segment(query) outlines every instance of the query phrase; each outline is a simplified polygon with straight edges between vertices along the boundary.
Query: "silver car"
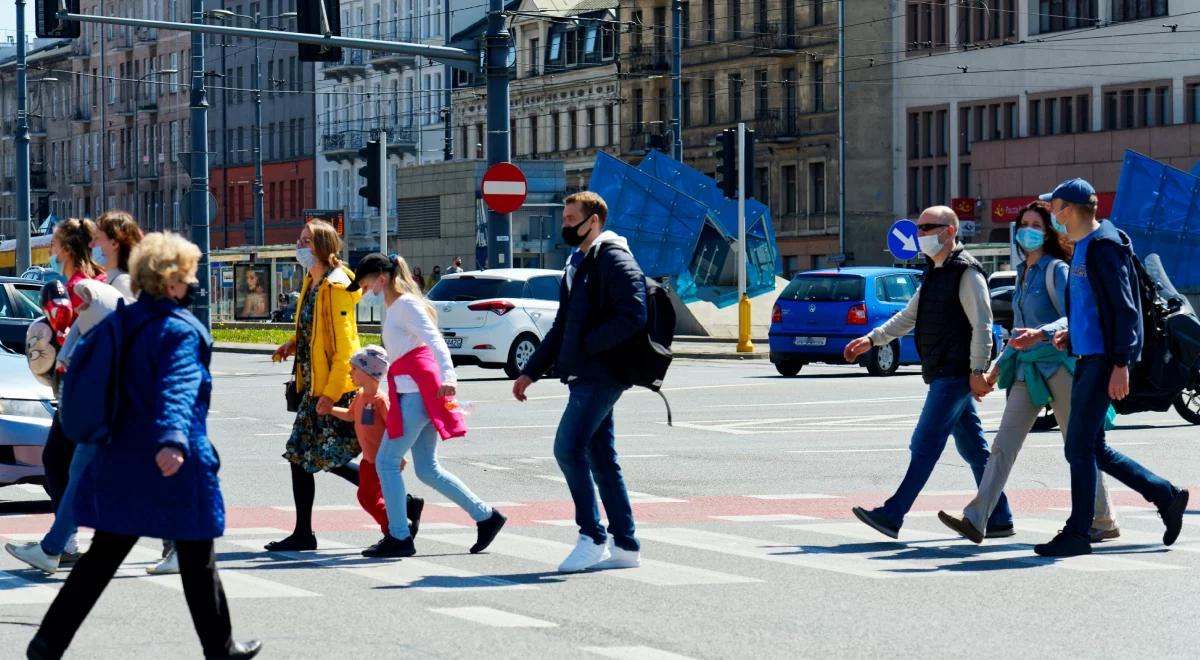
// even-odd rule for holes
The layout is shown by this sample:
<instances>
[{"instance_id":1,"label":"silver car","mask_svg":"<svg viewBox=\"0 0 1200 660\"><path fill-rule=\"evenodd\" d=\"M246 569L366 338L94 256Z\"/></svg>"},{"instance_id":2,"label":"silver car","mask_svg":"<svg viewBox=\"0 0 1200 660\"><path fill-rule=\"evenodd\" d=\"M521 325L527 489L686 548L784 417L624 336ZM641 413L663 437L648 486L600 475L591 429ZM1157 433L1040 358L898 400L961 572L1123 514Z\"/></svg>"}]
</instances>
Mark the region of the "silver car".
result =
<instances>
[{"instance_id":1,"label":"silver car","mask_svg":"<svg viewBox=\"0 0 1200 660\"><path fill-rule=\"evenodd\" d=\"M55 409L54 397L51 389L38 382L29 370L25 356L0 347L0 486L24 483L44 484L42 455Z\"/></svg>"}]
</instances>

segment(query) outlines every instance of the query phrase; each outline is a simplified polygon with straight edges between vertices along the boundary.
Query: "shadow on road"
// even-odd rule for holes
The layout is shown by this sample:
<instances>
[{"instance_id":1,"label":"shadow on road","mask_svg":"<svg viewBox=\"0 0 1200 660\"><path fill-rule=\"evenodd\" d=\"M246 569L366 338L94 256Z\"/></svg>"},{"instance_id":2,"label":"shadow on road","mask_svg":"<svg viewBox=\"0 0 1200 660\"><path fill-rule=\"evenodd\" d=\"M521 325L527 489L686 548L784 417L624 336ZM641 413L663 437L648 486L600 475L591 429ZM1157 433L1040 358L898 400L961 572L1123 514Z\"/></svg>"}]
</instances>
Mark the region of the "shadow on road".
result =
<instances>
[{"instance_id":1,"label":"shadow on road","mask_svg":"<svg viewBox=\"0 0 1200 660\"><path fill-rule=\"evenodd\" d=\"M7 501L0 501L0 517L7 515L22 515L33 514L52 513L52 505L49 499L44 500L29 500Z\"/></svg>"}]
</instances>

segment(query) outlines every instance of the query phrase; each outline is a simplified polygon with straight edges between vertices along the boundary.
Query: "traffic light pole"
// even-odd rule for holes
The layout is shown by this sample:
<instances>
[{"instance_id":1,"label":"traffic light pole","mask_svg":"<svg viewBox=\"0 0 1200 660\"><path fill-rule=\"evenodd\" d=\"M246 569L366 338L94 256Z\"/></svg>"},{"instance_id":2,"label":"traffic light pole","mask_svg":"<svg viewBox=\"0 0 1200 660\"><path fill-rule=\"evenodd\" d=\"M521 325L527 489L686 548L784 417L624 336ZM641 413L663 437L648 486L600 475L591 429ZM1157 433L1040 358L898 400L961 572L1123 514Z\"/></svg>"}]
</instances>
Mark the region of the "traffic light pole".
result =
<instances>
[{"instance_id":1,"label":"traffic light pole","mask_svg":"<svg viewBox=\"0 0 1200 660\"><path fill-rule=\"evenodd\" d=\"M190 101L191 159L191 182L189 202L189 216L191 228L191 241L200 248L201 256L197 271L197 278L200 283L200 294L192 303L192 311L205 326L211 328L210 309L211 284L210 271L209 183L208 150L207 140L208 134L207 112L209 107L205 85L205 47L203 33L193 32L191 36L192 80ZM191 21L197 24L204 22L204 0L191 0Z\"/></svg>"},{"instance_id":2,"label":"traffic light pole","mask_svg":"<svg viewBox=\"0 0 1200 660\"><path fill-rule=\"evenodd\" d=\"M682 0L673 0L672 5L673 20L671 66L672 78L672 158L678 162L683 162L682 124L681 119L683 103L689 101L682 98L681 65L682 33Z\"/></svg>"},{"instance_id":3,"label":"traffic light pole","mask_svg":"<svg viewBox=\"0 0 1200 660\"><path fill-rule=\"evenodd\" d=\"M485 58L483 64L487 82L487 109L488 125L487 158L489 166L510 161L508 55L510 38L505 26L502 0L489 0L489 9L483 47ZM510 268L512 259L511 230L511 215L489 211L487 232L488 248L487 268Z\"/></svg>"},{"instance_id":4,"label":"traffic light pole","mask_svg":"<svg viewBox=\"0 0 1200 660\"><path fill-rule=\"evenodd\" d=\"M25 20L25 0L16 0L16 82L17 110L15 136L17 181L16 218L16 274L20 275L31 266L30 190L30 139L28 121L26 68L27 64Z\"/></svg>"},{"instance_id":5,"label":"traffic light pole","mask_svg":"<svg viewBox=\"0 0 1200 660\"><path fill-rule=\"evenodd\" d=\"M379 160L379 166L380 170L378 174L380 183L379 199L380 227L380 252L385 255L389 253L387 240L388 230L389 171L387 153L387 144L388 136L386 131L381 131L378 138Z\"/></svg>"},{"instance_id":6,"label":"traffic light pole","mask_svg":"<svg viewBox=\"0 0 1200 660\"><path fill-rule=\"evenodd\" d=\"M751 304L747 294L747 264L745 204L746 198L746 126L744 122L739 122L737 128L738 157L737 161L738 171L737 177L738 183L738 263L737 267L739 299L739 335L737 352L754 352L754 346L751 340L750 318Z\"/></svg>"}]
</instances>

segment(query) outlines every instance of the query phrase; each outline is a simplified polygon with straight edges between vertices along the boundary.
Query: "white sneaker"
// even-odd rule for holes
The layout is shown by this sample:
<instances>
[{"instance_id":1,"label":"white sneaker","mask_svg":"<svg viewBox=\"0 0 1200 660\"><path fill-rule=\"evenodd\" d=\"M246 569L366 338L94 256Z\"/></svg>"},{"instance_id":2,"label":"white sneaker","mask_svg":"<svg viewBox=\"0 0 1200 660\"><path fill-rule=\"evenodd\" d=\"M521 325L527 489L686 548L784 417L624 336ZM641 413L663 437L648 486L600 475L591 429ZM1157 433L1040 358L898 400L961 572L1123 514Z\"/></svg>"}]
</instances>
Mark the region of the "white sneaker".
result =
<instances>
[{"instance_id":1,"label":"white sneaker","mask_svg":"<svg viewBox=\"0 0 1200 660\"><path fill-rule=\"evenodd\" d=\"M48 575L56 574L59 564L59 556L46 554L41 547L40 542L29 542L20 545L9 543L5 545L6 550L13 556L29 565L42 571Z\"/></svg>"},{"instance_id":2,"label":"white sneaker","mask_svg":"<svg viewBox=\"0 0 1200 660\"><path fill-rule=\"evenodd\" d=\"M153 566L147 567L146 572L152 575L157 575L178 574L180 571L177 552L173 550L166 556Z\"/></svg>"},{"instance_id":3,"label":"white sneaker","mask_svg":"<svg viewBox=\"0 0 1200 660\"><path fill-rule=\"evenodd\" d=\"M596 564L592 568L596 570L621 569L635 568L640 566L640 551L634 551L626 550L615 545L610 538L608 544L609 558Z\"/></svg>"},{"instance_id":4,"label":"white sneaker","mask_svg":"<svg viewBox=\"0 0 1200 660\"><path fill-rule=\"evenodd\" d=\"M607 544L597 544L591 537L580 535L575 547L558 568L559 573L573 573L585 571L610 558L610 552Z\"/></svg>"}]
</instances>

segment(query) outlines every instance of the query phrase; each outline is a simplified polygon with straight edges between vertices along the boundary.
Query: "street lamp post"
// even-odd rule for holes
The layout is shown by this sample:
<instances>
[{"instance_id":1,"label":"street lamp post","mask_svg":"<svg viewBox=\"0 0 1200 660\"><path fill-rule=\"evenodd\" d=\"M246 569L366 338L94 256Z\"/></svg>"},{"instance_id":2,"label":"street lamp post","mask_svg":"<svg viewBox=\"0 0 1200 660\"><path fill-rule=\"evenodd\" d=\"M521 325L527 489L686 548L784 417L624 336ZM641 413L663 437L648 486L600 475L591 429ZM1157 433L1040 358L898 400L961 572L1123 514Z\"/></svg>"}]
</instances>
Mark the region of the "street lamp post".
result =
<instances>
[{"instance_id":1,"label":"street lamp post","mask_svg":"<svg viewBox=\"0 0 1200 660\"><path fill-rule=\"evenodd\" d=\"M253 41L254 59L253 76L255 80L255 105L254 136L252 149L255 169L254 190L254 207L256 235L260 244L265 244L264 189L262 162L262 88L259 40L256 36ZM222 9L213 9L208 12L209 17L221 20L240 18L252 22L255 29L260 29L260 23L266 21L297 17L297 12L285 12L276 16L246 15Z\"/></svg>"},{"instance_id":2,"label":"street lamp post","mask_svg":"<svg viewBox=\"0 0 1200 660\"><path fill-rule=\"evenodd\" d=\"M135 84L133 99L134 106L133 110L134 114L134 184L134 213L137 220L141 222L143 217L141 213L140 174L142 155L140 149L140 128L137 124L137 117L140 110L140 85L148 78L161 75L170 75L178 73L177 69L169 68L161 70L149 72L140 77Z\"/></svg>"}]
</instances>

